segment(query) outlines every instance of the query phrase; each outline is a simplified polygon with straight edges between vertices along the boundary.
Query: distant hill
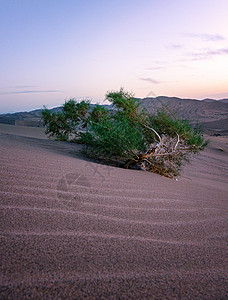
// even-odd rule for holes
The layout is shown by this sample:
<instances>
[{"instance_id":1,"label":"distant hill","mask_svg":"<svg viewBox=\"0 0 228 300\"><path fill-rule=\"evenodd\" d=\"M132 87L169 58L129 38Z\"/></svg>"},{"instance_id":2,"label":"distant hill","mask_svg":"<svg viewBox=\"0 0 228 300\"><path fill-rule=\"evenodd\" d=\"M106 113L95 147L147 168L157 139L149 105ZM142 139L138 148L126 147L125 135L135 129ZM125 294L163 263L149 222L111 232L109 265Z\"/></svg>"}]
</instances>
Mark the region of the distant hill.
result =
<instances>
[{"instance_id":1,"label":"distant hill","mask_svg":"<svg viewBox=\"0 0 228 300\"><path fill-rule=\"evenodd\" d=\"M42 109L37 109L32 111L26 112L28 111L22 112L12 113L4 114L0 114L0 123L2 123L12 125L24 126L39 127L43 127L43 125L41 115ZM62 110L62 109L61 105L60 107L57 107L50 109L52 112L57 112ZM108 105L102 105L105 107L111 107ZM91 104L92 107L95 104Z\"/></svg>"},{"instance_id":2,"label":"distant hill","mask_svg":"<svg viewBox=\"0 0 228 300\"><path fill-rule=\"evenodd\" d=\"M142 107L146 109L150 113L154 113L163 107L165 109L173 113L178 117L190 120L193 125L197 124L201 125L205 132L209 134L215 134L228 135L228 99L215 100L213 99L196 100L194 99L183 99L175 97L170 97L160 96L155 98L149 98L139 99ZM10 114L4 114L0 115L0 123L15 125L33 126L35 127L42 126L41 113L42 109L32 111L28 112L21 112ZM61 110L61 107L57 107L50 110L57 112ZM103 105L106 107L111 107L107 105Z\"/></svg>"},{"instance_id":3,"label":"distant hill","mask_svg":"<svg viewBox=\"0 0 228 300\"><path fill-rule=\"evenodd\" d=\"M141 105L145 108L147 112L153 114L158 110L162 108L173 113L178 117L185 119L190 120L193 125L197 124L201 125L205 132L212 134L212 133L226 135L228 134L228 128L227 124L228 118L228 99L217 100L211 99L198 100L192 99L182 99L175 97L169 97L162 96L154 98L147 98L141 99Z\"/></svg>"},{"instance_id":4,"label":"distant hill","mask_svg":"<svg viewBox=\"0 0 228 300\"><path fill-rule=\"evenodd\" d=\"M228 118L228 102L223 102L228 99L221 100L217 100L207 99L201 101L192 99L182 99L174 97L167 97L161 96L154 98L147 98L141 99L141 103L144 108L150 113L155 113L159 109L164 108L173 112L179 117L193 121L194 123L198 122L200 123L205 122L209 122L217 120L224 119Z\"/></svg>"},{"instance_id":5,"label":"distant hill","mask_svg":"<svg viewBox=\"0 0 228 300\"><path fill-rule=\"evenodd\" d=\"M28 112L21 112L5 114L0 114L0 123L8 124L12 125L16 125L38 127L43 127L41 116L42 109L38 109ZM50 110L54 112L61 111L61 107L57 107Z\"/></svg>"}]
</instances>

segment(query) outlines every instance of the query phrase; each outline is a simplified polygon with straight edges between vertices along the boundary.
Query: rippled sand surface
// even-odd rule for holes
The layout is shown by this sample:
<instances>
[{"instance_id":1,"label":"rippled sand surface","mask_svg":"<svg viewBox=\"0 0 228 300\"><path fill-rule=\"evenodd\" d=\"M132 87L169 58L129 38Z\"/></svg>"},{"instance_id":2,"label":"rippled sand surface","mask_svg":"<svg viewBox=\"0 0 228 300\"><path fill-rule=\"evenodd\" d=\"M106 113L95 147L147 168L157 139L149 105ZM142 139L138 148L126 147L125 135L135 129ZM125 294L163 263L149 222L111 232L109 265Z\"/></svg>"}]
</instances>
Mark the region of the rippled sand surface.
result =
<instances>
[{"instance_id":1,"label":"rippled sand surface","mask_svg":"<svg viewBox=\"0 0 228 300\"><path fill-rule=\"evenodd\" d=\"M80 154L80 146L72 144L10 134L0 133L0 144L1 250L1 299L152 299L226 299L228 282L227 277L227 245L228 139L224 137L213 137L209 147L185 166L182 177L177 180L172 180L150 173L138 170L128 170L106 166L88 161Z\"/></svg>"}]
</instances>

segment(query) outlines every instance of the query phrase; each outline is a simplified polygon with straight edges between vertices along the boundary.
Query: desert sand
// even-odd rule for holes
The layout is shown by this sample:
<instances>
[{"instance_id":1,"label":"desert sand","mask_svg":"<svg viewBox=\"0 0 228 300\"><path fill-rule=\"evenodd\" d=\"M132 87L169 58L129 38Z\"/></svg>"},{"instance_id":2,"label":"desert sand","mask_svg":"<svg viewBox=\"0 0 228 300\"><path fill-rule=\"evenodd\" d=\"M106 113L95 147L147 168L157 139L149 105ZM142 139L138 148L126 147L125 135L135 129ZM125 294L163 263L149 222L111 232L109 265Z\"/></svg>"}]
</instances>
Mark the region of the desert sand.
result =
<instances>
[{"instance_id":1,"label":"desert sand","mask_svg":"<svg viewBox=\"0 0 228 300\"><path fill-rule=\"evenodd\" d=\"M85 159L80 152L81 146L76 144L46 140L41 131L34 132L34 127L29 132L24 128L10 128L11 132L0 128L0 144L1 246L1 299L149 299L228 299L227 254L228 137L210 137L211 141L206 150L192 158L191 162L185 166L181 177L175 180L139 170L128 170L102 165Z\"/></svg>"},{"instance_id":2,"label":"desert sand","mask_svg":"<svg viewBox=\"0 0 228 300\"><path fill-rule=\"evenodd\" d=\"M44 139L48 139L48 137L45 133L45 129L44 128L34 127L23 126L19 126L4 124L0 123L0 133L12 134L15 135L29 137Z\"/></svg>"}]
</instances>

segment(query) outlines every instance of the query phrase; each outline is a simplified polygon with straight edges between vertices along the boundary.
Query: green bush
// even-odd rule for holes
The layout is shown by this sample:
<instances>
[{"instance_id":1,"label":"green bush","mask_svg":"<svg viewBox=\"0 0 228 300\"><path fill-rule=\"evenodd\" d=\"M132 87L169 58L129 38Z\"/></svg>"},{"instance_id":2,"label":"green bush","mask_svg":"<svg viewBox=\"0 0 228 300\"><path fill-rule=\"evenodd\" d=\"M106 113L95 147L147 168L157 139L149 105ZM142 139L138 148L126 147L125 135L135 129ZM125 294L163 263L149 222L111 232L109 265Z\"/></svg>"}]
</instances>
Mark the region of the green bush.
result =
<instances>
[{"instance_id":1,"label":"green bush","mask_svg":"<svg viewBox=\"0 0 228 300\"><path fill-rule=\"evenodd\" d=\"M154 115L147 115L144 110L140 108L140 101L134 98L132 94L120 89L120 91L114 91L107 93L106 97L111 103L111 110L99 105L91 106L88 101L84 101L77 103L73 98L64 104L61 112L57 113L52 113L45 108L42 115L46 129L46 133L59 140L71 140L85 144L85 153L88 155L100 160L116 161L125 165L125 167L131 167L135 165L140 165L143 169L169 177L173 177L179 174L183 161L187 159L190 153L200 151L205 145L204 138L198 129L194 129L187 121L179 119L163 110L159 111Z\"/></svg>"},{"instance_id":2,"label":"green bush","mask_svg":"<svg viewBox=\"0 0 228 300\"><path fill-rule=\"evenodd\" d=\"M58 140L66 141L73 137L75 139L78 134L78 129L81 127L86 127L87 125L88 112L90 107L89 101L83 101L78 103L73 99L71 99L65 103L62 108L62 111L55 113L48 110L45 106L42 112L42 117L44 124L46 127L45 133L54 138Z\"/></svg>"},{"instance_id":3,"label":"green bush","mask_svg":"<svg viewBox=\"0 0 228 300\"><path fill-rule=\"evenodd\" d=\"M173 114L167 113L164 108L163 110L160 110L154 115L149 116L149 122L150 126L154 128L157 131L163 134L167 134L170 136L174 136L178 133L180 137L184 140L186 145L190 146L197 151L200 150L200 147L204 147L205 145L204 139L199 127L195 128L193 128L190 124L188 120L185 120L177 119Z\"/></svg>"}]
</instances>

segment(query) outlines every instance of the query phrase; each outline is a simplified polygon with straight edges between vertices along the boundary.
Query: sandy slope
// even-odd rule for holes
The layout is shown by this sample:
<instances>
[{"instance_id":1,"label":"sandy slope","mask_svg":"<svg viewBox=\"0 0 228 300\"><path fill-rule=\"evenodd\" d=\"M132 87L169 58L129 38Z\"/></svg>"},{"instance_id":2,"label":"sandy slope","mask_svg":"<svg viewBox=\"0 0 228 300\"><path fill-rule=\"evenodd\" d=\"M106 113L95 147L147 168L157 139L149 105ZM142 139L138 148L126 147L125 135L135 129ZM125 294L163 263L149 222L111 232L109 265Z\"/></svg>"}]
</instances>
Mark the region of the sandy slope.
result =
<instances>
[{"instance_id":1,"label":"sandy slope","mask_svg":"<svg viewBox=\"0 0 228 300\"><path fill-rule=\"evenodd\" d=\"M186 166L182 178L176 181L142 171L128 170L105 166L86 161L79 153L80 146L65 143L0 133L0 150L1 240L1 299L82 299L86 298L93 299L109 298L114 299L224 299L228 296L227 289L227 237L228 151L227 138L214 138L206 151L194 158L191 164Z\"/></svg>"},{"instance_id":2,"label":"sandy slope","mask_svg":"<svg viewBox=\"0 0 228 300\"><path fill-rule=\"evenodd\" d=\"M4 133L17 135L22 136L38 138L43 139L48 139L47 135L45 135L45 130L46 129L37 127L21 126L17 126L13 125L3 124L0 123L0 133Z\"/></svg>"}]
</instances>

